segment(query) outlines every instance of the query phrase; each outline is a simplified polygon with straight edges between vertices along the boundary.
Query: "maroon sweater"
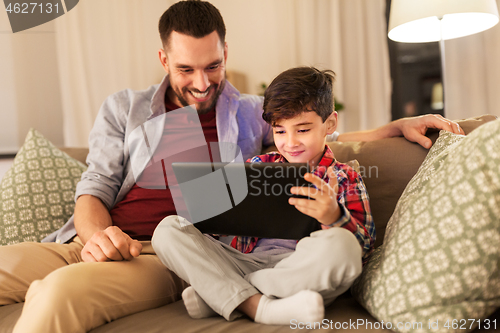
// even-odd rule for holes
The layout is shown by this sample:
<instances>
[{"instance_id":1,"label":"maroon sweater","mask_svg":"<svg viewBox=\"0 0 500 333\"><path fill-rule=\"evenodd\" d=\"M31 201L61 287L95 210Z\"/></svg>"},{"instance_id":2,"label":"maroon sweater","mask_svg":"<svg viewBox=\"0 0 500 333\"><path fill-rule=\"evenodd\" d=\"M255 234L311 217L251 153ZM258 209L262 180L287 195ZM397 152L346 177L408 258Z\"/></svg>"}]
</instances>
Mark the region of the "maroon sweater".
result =
<instances>
[{"instance_id":1,"label":"maroon sweater","mask_svg":"<svg viewBox=\"0 0 500 333\"><path fill-rule=\"evenodd\" d=\"M114 225L117 226L131 237L138 240L150 240L155 229L158 224L164 217L177 214L173 201L171 192L168 186L167 178L165 178L166 189L145 189L135 184L121 202L117 204L111 209L110 214ZM207 144L210 142L218 142L216 126L216 115L215 108L206 114L199 115L200 120ZM147 167L141 177L141 183L155 180L156 175L149 173ZM167 100L165 104L167 112L180 108ZM165 142L160 142L158 149L164 148L168 149L168 144Z\"/></svg>"}]
</instances>

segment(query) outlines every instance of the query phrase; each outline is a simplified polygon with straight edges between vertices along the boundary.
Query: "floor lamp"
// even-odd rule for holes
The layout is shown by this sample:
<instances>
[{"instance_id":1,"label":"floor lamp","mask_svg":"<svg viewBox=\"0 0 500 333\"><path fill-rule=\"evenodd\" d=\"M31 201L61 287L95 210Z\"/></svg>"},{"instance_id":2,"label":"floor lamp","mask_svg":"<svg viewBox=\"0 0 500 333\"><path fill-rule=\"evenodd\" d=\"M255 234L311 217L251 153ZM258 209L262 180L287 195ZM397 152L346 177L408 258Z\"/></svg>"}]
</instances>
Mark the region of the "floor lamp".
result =
<instances>
[{"instance_id":1,"label":"floor lamp","mask_svg":"<svg viewBox=\"0 0 500 333\"><path fill-rule=\"evenodd\" d=\"M399 42L418 43L439 41L441 54L442 78L444 89L444 99L446 102L446 81L445 48L444 40L457 38L473 34L489 29L499 22L498 8L495 0L391 0L388 37L392 40Z\"/></svg>"}]
</instances>

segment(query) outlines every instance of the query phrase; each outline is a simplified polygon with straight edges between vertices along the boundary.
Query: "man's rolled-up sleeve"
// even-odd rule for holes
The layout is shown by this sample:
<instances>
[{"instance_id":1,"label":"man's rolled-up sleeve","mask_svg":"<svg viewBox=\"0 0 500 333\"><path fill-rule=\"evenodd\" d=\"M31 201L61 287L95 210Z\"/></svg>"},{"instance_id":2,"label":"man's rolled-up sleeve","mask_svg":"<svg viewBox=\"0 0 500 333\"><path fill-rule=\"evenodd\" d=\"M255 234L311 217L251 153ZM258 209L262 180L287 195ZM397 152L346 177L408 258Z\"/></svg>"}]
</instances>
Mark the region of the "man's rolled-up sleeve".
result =
<instances>
[{"instance_id":1,"label":"man's rolled-up sleeve","mask_svg":"<svg viewBox=\"0 0 500 333\"><path fill-rule=\"evenodd\" d=\"M88 194L99 198L106 205L108 209L111 209L118 192L123 182L124 172L124 148L125 132L127 117L129 111L128 98L122 95L128 93L125 91L113 95L107 98L101 107L89 136L89 152L86 162L89 168L82 175L80 182L77 185L75 196L75 200L82 195Z\"/></svg>"}]
</instances>

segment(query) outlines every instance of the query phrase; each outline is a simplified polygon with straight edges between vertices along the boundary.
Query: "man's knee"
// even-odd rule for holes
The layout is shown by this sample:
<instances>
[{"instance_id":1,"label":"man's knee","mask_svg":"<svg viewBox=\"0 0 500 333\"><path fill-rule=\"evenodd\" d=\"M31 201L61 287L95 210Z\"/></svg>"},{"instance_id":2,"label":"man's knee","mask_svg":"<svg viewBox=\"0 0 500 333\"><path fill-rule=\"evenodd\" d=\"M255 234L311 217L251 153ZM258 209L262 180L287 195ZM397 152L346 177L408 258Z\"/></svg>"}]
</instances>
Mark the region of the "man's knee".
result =
<instances>
[{"instance_id":1,"label":"man's knee","mask_svg":"<svg viewBox=\"0 0 500 333\"><path fill-rule=\"evenodd\" d=\"M67 244L25 242L18 244L0 247L0 282L0 305L15 303L24 301L27 292L33 281L41 280L58 268L64 267L70 264L77 263L80 259L81 246L75 243Z\"/></svg>"},{"instance_id":2,"label":"man's knee","mask_svg":"<svg viewBox=\"0 0 500 333\"><path fill-rule=\"evenodd\" d=\"M44 279L34 281L29 288L26 297L26 302L41 300L48 307L59 307L63 304L73 303L74 304L79 303L87 298L89 288L92 288L92 280L98 277L92 277L84 274L84 270L78 269L83 264L72 264L58 269L47 275Z\"/></svg>"}]
</instances>

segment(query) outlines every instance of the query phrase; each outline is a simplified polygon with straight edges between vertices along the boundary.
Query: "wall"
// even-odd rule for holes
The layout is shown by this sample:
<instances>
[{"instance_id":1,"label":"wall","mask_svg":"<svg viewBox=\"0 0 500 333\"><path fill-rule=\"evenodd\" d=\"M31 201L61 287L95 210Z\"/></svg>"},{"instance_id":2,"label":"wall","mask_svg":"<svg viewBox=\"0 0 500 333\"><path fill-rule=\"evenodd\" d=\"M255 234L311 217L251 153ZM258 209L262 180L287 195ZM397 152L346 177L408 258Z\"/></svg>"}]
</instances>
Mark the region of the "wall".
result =
<instances>
[{"instance_id":1,"label":"wall","mask_svg":"<svg viewBox=\"0 0 500 333\"><path fill-rule=\"evenodd\" d=\"M69 146L82 146L87 145L89 133L100 106L106 97L116 92L127 88L141 90L160 82L165 73L158 60L158 51L161 46L158 31L158 20L166 8L176 1L154 0L86 0L80 2L75 8L55 21L57 34L57 50L60 57L59 62L62 101L64 114L64 134L65 144Z\"/></svg>"},{"instance_id":2,"label":"wall","mask_svg":"<svg viewBox=\"0 0 500 333\"><path fill-rule=\"evenodd\" d=\"M176 0L139 0L127 2L125 7L122 0L87 0L56 21L58 53L60 58L61 83L65 124L64 129L65 143L72 146L85 144L94 119L103 100L110 94L125 88L142 89L159 82L165 73L159 63L157 53L161 45L157 30L158 18ZM213 0L213 4L222 12L227 28L226 40L229 47L227 70L233 72L243 74L243 92L256 94L261 92L260 83L269 83L276 75L284 70L297 65L317 65L331 68L332 50L338 50L327 38L332 37L327 29L319 29L314 19L309 19L301 26L295 24L297 7L311 11L314 6L308 1L272 0ZM323 21L330 20L331 4L339 1L322 0L313 2L329 9L320 13ZM327 37L319 50L309 46L309 36ZM99 83L89 84L94 77L100 77ZM115 16L110 25L110 15Z\"/></svg>"},{"instance_id":3,"label":"wall","mask_svg":"<svg viewBox=\"0 0 500 333\"><path fill-rule=\"evenodd\" d=\"M0 11L0 154L8 154L16 152L18 147L18 131L17 127L18 121L17 117L16 94L16 88L14 84L15 77L14 74L11 34L8 34L10 27L6 12Z\"/></svg>"},{"instance_id":4,"label":"wall","mask_svg":"<svg viewBox=\"0 0 500 333\"><path fill-rule=\"evenodd\" d=\"M54 21L24 32L12 34L5 11L0 11L2 28L5 33L0 35L0 81L2 110L0 114L0 146L12 150L22 143L29 127L35 127L57 145L81 146L86 144L89 132L102 101L110 94L126 88L143 89L160 81L164 74L159 62L157 52L161 45L157 30L158 19L166 8L177 0L86 0L80 2L74 9ZM340 130L354 130L372 128L385 124L390 118L385 86L388 69L383 52L373 53L373 43L384 48L385 34L383 25L375 24L379 38L366 37L366 30L371 30L370 20L383 20L384 1L360 0L212 0L213 4L219 8L226 22L229 51L227 69L243 75L247 93L261 93L261 82L269 84L276 75L284 70L297 65L310 65L332 69L339 75L335 89L337 97L347 105L342 114ZM383 117L372 105L380 106ZM368 67L378 72L369 72Z\"/></svg>"},{"instance_id":5,"label":"wall","mask_svg":"<svg viewBox=\"0 0 500 333\"><path fill-rule=\"evenodd\" d=\"M500 23L488 30L469 36L445 41L446 77L444 82L445 100L445 116L451 119L460 119L487 114L491 114L500 117L500 95L497 90L500 85ZM500 9L500 0L496 0L497 6Z\"/></svg>"},{"instance_id":6,"label":"wall","mask_svg":"<svg viewBox=\"0 0 500 333\"><path fill-rule=\"evenodd\" d=\"M22 144L28 131L32 127L38 130L56 145L63 145L62 122L62 112L55 40L54 22L50 22L41 26L22 32L12 34L7 14L4 10L0 10L0 141L0 154L15 153Z\"/></svg>"},{"instance_id":7,"label":"wall","mask_svg":"<svg viewBox=\"0 0 500 333\"><path fill-rule=\"evenodd\" d=\"M255 0L251 2L243 0L228 1L224 0L211 1L220 11L225 21L227 29L226 40L229 48L227 68L234 71L246 73L248 93L256 94L261 91L260 84L264 82L269 84L275 76L284 70L295 65L293 59L291 59L293 43L289 35L282 33L293 28L286 20L289 8L283 0L268 1L264 0ZM283 28L283 24L289 25L287 30Z\"/></svg>"}]
</instances>

